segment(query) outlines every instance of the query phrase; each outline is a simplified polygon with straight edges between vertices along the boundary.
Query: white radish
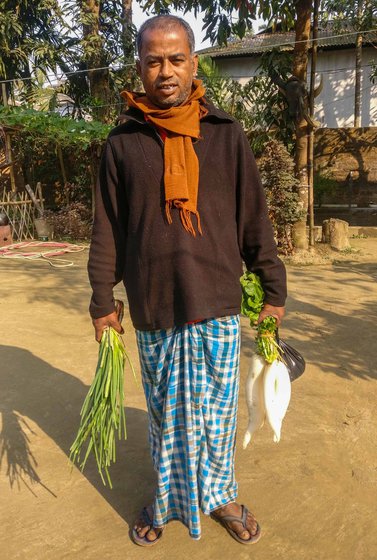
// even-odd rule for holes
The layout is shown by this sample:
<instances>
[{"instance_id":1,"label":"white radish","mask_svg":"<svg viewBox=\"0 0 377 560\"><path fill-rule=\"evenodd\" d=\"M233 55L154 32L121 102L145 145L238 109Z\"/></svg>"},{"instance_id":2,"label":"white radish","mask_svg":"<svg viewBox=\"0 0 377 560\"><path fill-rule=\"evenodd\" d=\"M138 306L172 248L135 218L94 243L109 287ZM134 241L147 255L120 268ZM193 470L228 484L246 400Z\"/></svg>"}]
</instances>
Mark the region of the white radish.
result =
<instances>
[{"instance_id":1,"label":"white radish","mask_svg":"<svg viewBox=\"0 0 377 560\"><path fill-rule=\"evenodd\" d=\"M263 425L265 417L265 411L263 393L263 372L264 368L267 364L263 357L258 354L253 354L249 367L246 383L246 398L249 415L249 423L243 439L243 448L245 450L250 441L253 433Z\"/></svg>"},{"instance_id":2,"label":"white radish","mask_svg":"<svg viewBox=\"0 0 377 560\"><path fill-rule=\"evenodd\" d=\"M282 422L286 413L290 401L291 391L291 384L289 374L286 366L282 361L276 360L271 364L267 364L264 370L263 381L264 407L267 419L274 433L274 442L280 442Z\"/></svg>"}]
</instances>

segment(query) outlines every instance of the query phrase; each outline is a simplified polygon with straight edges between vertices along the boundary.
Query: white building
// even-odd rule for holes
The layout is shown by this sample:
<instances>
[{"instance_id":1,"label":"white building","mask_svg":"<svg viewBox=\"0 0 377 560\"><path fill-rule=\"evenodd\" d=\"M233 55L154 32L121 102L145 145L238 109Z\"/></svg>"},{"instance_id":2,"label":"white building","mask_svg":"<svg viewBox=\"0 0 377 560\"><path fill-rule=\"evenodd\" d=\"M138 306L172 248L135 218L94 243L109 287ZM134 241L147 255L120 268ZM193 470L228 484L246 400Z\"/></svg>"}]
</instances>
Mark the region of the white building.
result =
<instances>
[{"instance_id":1,"label":"white building","mask_svg":"<svg viewBox=\"0 0 377 560\"><path fill-rule=\"evenodd\" d=\"M355 72L355 47L356 33L352 30L337 32L329 24L327 28L319 29L318 40L317 73L317 84L321 75L323 79L323 90L315 101L315 111L314 118L321 123L322 127L335 128L352 127L354 122ZM279 47L280 51L292 52L295 38L294 31L284 33L267 30L252 37L247 37L242 40L233 41L229 42L227 47L212 47L202 50L197 54L205 54L212 58L223 75L232 77L244 83L260 73L259 67L261 54ZM363 40L361 90L361 127L377 126L377 78L374 85L370 80L373 64L377 64L377 30L363 33ZM309 64L308 79L310 74Z\"/></svg>"}]
</instances>

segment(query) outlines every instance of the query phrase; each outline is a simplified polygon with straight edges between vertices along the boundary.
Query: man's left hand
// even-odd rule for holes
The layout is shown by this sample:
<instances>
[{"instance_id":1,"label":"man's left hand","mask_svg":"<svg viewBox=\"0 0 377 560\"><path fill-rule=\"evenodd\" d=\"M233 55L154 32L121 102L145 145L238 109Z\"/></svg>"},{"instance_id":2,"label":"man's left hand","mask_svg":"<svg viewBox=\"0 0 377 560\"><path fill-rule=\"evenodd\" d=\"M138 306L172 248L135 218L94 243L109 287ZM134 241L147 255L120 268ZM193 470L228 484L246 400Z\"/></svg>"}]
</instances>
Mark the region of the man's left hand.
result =
<instances>
[{"instance_id":1,"label":"man's left hand","mask_svg":"<svg viewBox=\"0 0 377 560\"><path fill-rule=\"evenodd\" d=\"M263 306L262 310L259 315L258 320L258 324L262 322L266 317L271 316L277 319L277 326L279 327L284 316L285 312L285 307L278 307L267 303Z\"/></svg>"}]
</instances>

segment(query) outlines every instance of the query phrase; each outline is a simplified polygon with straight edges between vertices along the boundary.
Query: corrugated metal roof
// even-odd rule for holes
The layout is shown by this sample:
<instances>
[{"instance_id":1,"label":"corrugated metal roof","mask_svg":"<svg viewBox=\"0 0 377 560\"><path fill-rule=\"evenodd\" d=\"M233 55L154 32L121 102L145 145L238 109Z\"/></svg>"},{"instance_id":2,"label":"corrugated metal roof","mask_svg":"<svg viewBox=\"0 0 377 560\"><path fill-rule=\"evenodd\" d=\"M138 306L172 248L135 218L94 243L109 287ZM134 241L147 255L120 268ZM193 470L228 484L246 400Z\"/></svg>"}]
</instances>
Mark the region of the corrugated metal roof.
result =
<instances>
[{"instance_id":1,"label":"corrugated metal roof","mask_svg":"<svg viewBox=\"0 0 377 560\"><path fill-rule=\"evenodd\" d=\"M231 39L226 47L211 47L198 51L198 54L204 54L209 55L213 58L220 57L252 55L259 54L278 48L282 51L292 51L294 47L295 37L295 30L288 32L262 32L251 37L246 37L241 40ZM355 45L356 33L355 29L350 27L339 31L334 30L333 26L329 26L318 30L318 48L338 48ZM363 42L365 46L369 43L377 43L377 29L363 33Z\"/></svg>"}]
</instances>

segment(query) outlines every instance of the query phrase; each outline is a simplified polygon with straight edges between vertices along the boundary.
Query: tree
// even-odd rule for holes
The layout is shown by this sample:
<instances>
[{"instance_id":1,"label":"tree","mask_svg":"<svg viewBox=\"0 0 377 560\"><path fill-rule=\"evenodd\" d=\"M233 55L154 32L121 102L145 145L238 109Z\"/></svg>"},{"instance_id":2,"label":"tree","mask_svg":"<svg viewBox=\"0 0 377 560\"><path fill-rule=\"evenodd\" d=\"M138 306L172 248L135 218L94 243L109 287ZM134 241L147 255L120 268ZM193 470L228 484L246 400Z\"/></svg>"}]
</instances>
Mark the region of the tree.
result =
<instances>
[{"instance_id":1,"label":"tree","mask_svg":"<svg viewBox=\"0 0 377 560\"><path fill-rule=\"evenodd\" d=\"M122 0L122 16L121 20L122 24L122 42L124 58L125 63L130 63L134 62L134 40L135 36L133 24L132 19L132 0Z\"/></svg>"},{"instance_id":2,"label":"tree","mask_svg":"<svg viewBox=\"0 0 377 560\"><path fill-rule=\"evenodd\" d=\"M82 33L83 59L87 63L89 84L90 84L90 94L94 101L98 106L94 112L95 116L98 120L106 120L109 113L110 97L109 70L108 70L109 60L104 45L104 34L100 33L101 23L101 6L100 0L82 0L79 2L80 10L80 15L79 20L82 25Z\"/></svg>"},{"instance_id":3,"label":"tree","mask_svg":"<svg viewBox=\"0 0 377 560\"><path fill-rule=\"evenodd\" d=\"M267 2L263 0L190 0L186 1L178 0L137 0L144 10L151 10L156 13L168 13L170 9L181 10L185 13L192 12L196 15L204 11L203 26L206 31L205 39L210 38L213 43L226 44L228 39L233 35L243 38L246 32L252 30L252 24L257 18L261 18L269 24L280 22L284 26L288 28L293 27L295 10L294 5L300 3L293 0L274 0Z\"/></svg>"},{"instance_id":4,"label":"tree","mask_svg":"<svg viewBox=\"0 0 377 560\"><path fill-rule=\"evenodd\" d=\"M13 80L19 78L23 80L23 88L27 97L32 94L34 88L33 77L40 71L46 76L48 70L53 70L61 48L61 35L59 31L59 25L61 21L61 13L56 0L0 0L0 66L1 96L2 104L6 107L10 95L14 95ZM16 182L13 164L10 169L11 189L16 190ZM12 152L10 135L6 134L5 137L8 154Z\"/></svg>"},{"instance_id":5,"label":"tree","mask_svg":"<svg viewBox=\"0 0 377 560\"><path fill-rule=\"evenodd\" d=\"M308 242L306 232L306 226L307 220L306 213L308 209L309 201L308 153L308 124L303 116L296 123L295 164L296 176L299 181L298 194L299 192L299 204L300 210L305 211L305 216L301 220L297 221L293 227L293 241L296 248L301 249L308 249ZM308 56L311 22L312 4L312 0L299 0L296 4L296 15L294 55L292 73L301 83L306 84L307 79Z\"/></svg>"},{"instance_id":6,"label":"tree","mask_svg":"<svg viewBox=\"0 0 377 560\"><path fill-rule=\"evenodd\" d=\"M0 0L0 80L19 78L24 80L23 95L26 102L32 100L34 94L40 94L40 81L36 71L41 69L46 77L48 71L65 74L66 80L54 88L59 92L65 93L72 97L79 108L85 105L90 106L95 117L106 122L111 120L117 114L122 103L119 94L119 89L132 85L135 79L134 60L134 43L135 29L132 23L132 0L28 0ZM12 89L8 85L8 93Z\"/></svg>"},{"instance_id":7,"label":"tree","mask_svg":"<svg viewBox=\"0 0 377 560\"><path fill-rule=\"evenodd\" d=\"M134 43L135 31L132 21L132 0L61 0L67 18L70 14L72 21L71 28L72 40L71 49L66 52L66 56L62 64L77 70L88 70L87 76L79 78L75 77L69 78L70 88L69 94L81 103L88 103L92 106L94 117L104 122L110 122L119 110L121 103L119 93L120 88L132 86L135 78L135 73L133 69L134 57Z\"/></svg>"},{"instance_id":8,"label":"tree","mask_svg":"<svg viewBox=\"0 0 377 560\"><path fill-rule=\"evenodd\" d=\"M244 86L236 80L229 77L225 77L221 75L214 61L208 56L199 56L198 77L203 80L208 96L216 105L236 118L242 125L249 140L255 154L259 155L267 141L273 137L282 142L292 151L293 133L292 121L288 117L288 113L281 94L276 88L272 88L268 73L279 69L279 75L286 78L288 65L291 66L291 57L285 53L278 57L278 64L273 53L267 53L262 58L259 75L251 79Z\"/></svg>"},{"instance_id":9,"label":"tree","mask_svg":"<svg viewBox=\"0 0 377 560\"><path fill-rule=\"evenodd\" d=\"M0 0L0 80L12 80L16 78L27 79L30 89L32 85L31 78L38 68L45 74L49 70L53 70L60 55L63 47L61 29L63 24L61 11L57 0ZM7 93L11 92L9 82L7 82Z\"/></svg>"}]
</instances>

